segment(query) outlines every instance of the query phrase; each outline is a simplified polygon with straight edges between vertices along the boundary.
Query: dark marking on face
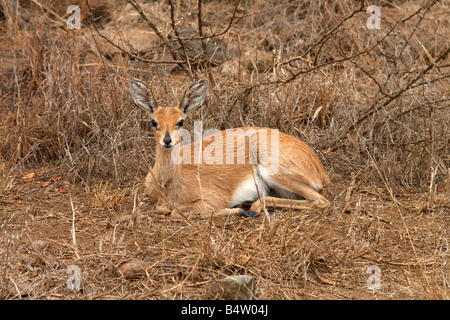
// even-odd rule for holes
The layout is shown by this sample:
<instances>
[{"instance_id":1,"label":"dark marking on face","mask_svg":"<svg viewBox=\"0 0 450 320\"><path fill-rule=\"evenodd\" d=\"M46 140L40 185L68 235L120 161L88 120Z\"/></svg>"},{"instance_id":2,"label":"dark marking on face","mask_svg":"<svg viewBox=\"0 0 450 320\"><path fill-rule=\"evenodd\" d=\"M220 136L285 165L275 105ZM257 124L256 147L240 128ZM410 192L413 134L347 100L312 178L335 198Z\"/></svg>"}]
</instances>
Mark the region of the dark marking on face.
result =
<instances>
[{"instance_id":1,"label":"dark marking on face","mask_svg":"<svg viewBox=\"0 0 450 320\"><path fill-rule=\"evenodd\" d=\"M170 146L170 145L172 141L171 136L170 138L169 127L168 125L167 128L165 135L164 140L163 140L166 146Z\"/></svg>"}]
</instances>

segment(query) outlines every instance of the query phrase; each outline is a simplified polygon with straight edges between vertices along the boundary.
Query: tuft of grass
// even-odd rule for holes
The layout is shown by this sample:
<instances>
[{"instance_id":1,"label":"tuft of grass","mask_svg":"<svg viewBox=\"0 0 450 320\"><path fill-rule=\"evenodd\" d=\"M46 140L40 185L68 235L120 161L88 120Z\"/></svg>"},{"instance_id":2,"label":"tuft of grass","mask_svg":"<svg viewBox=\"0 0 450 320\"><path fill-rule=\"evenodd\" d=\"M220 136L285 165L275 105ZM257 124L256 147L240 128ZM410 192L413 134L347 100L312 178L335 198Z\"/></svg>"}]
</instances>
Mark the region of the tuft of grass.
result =
<instances>
[{"instance_id":1,"label":"tuft of grass","mask_svg":"<svg viewBox=\"0 0 450 320\"><path fill-rule=\"evenodd\" d=\"M94 186L92 192L88 187L86 192L91 201L92 206L99 209L114 209L120 204L124 202L127 198L126 190L122 190L113 188L109 182L105 183L101 182Z\"/></svg>"}]
</instances>

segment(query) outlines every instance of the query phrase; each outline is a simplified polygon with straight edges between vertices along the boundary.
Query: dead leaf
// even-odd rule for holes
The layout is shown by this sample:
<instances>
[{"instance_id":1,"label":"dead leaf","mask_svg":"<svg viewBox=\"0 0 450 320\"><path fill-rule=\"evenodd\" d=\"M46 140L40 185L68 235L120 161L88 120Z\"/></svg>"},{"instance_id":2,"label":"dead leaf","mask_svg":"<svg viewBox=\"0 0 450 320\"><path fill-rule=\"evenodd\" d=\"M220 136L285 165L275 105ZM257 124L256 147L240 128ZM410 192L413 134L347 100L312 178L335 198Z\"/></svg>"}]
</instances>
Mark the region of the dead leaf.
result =
<instances>
[{"instance_id":1,"label":"dead leaf","mask_svg":"<svg viewBox=\"0 0 450 320\"><path fill-rule=\"evenodd\" d=\"M321 279L322 282L326 284L333 285L337 285L337 282L329 279Z\"/></svg>"},{"instance_id":2,"label":"dead leaf","mask_svg":"<svg viewBox=\"0 0 450 320\"><path fill-rule=\"evenodd\" d=\"M32 243L33 248L37 250L38 251L43 251L48 245L48 243L46 241L42 240L37 240Z\"/></svg>"},{"instance_id":3,"label":"dead leaf","mask_svg":"<svg viewBox=\"0 0 450 320\"><path fill-rule=\"evenodd\" d=\"M126 278L130 278L144 276L146 275L146 269L150 268L151 264L148 262L135 258L131 258L129 259L124 259L118 262L117 266L116 267L116 274L119 276L123 276Z\"/></svg>"},{"instance_id":4,"label":"dead leaf","mask_svg":"<svg viewBox=\"0 0 450 320\"><path fill-rule=\"evenodd\" d=\"M50 182L46 181L47 182L43 182L41 186L43 188L47 187L48 185L49 187Z\"/></svg>"},{"instance_id":5,"label":"dead leaf","mask_svg":"<svg viewBox=\"0 0 450 320\"><path fill-rule=\"evenodd\" d=\"M30 179L34 179L36 177L36 173L34 172L30 172L32 173L29 173L21 177L23 178L20 179L26 180Z\"/></svg>"},{"instance_id":6,"label":"dead leaf","mask_svg":"<svg viewBox=\"0 0 450 320\"><path fill-rule=\"evenodd\" d=\"M66 192L67 194L69 190L69 186L62 186L59 188L59 192L65 194Z\"/></svg>"},{"instance_id":7,"label":"dead leaf","mask_svg":"<svg viewBox=\"0 0 450 320\"><path fill-rule=\"evenodd\" d=\"M248 255L239 254L237 258L238 262L243 265L247 264L251 258L252 257L246 256Z\"/></svg>"},{"instance_id":8,"label":"dead leaf","mask_svg":"<svg viewBox=\"0 0 450 320\"><path fill-rule=\"evenodd\" d=\"M401 192L400 192L396 194L394 194L398 197L408 198L409 196L409 194Z\"/></svg>"},{"instance_id":9,"label":"dead leaf","mask_svg":"<svg viewBox=\"0 0 450 320\"><path fill-rule=\"evenodd\" d=\"M50 181L51 182L55 182L61 179L61 176L59 176L55 177L50 178L49 182Z\"/></svg>"}]
</instances>

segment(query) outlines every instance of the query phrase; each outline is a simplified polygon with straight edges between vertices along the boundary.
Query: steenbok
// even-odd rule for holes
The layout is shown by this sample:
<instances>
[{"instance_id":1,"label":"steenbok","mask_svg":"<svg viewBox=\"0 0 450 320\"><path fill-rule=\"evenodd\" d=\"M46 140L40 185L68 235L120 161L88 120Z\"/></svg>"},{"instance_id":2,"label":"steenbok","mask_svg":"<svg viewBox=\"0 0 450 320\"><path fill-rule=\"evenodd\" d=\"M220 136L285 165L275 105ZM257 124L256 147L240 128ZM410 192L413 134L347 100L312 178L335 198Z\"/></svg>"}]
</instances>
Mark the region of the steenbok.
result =
<instances>
[{"instance_id":1,"label":"steenbok","mask_svg":"<svg viewBox=\"0 0 450 320\"><path fill-rule=\"evenodd\" d=\"M155 164L146 177L146 185L150 197L156 204L156 211L160 213L185 214L198 215L202 217L233 215L240 215L250 217L257 215L266 207L306 210L323 209L329 205L328 200L319 193L329 186L329 179L319 158L309 146L295 137L267 128L245 127L220 131L214 130L207 136L190 143L185 143L190 134L182 128L186 116L203 105L208 85L206 81L199 81L188 88L178 107L158 107L151 90L142 82L136 79L130 79L131 96L134 103L150 114L153 131L156 141L156 153ZM246 212L239 206L247 201L252 203L250 211Z\"/></svg>"}]
</instances>

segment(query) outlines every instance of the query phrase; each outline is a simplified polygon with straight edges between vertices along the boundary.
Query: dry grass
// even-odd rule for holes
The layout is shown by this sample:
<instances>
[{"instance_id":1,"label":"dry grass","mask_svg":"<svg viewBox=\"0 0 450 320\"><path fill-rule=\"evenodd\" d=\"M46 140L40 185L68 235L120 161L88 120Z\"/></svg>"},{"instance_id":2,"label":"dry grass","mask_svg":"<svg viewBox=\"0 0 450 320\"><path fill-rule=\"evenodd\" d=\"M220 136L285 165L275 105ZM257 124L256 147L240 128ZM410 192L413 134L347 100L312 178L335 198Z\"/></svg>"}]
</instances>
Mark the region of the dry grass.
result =
<instances>
[{"instance_id":1,"label":"dry grass","mask_svg":"<svg viewBox=\"0 0 450 320\"><path fill-rule=\"evenodd\" d=\"M87 190L87 195L91 198L92 206L97 208L104 209L113 209L117 207L120 203L125 201L126 197L126 190L114 190L110 183L104 183L100 182L99 184L95 186L93 191Z\"/></svg>"},{"instance_id":2,"label":"dry grass","mask_svg":"<svg viewBox=\"0 0 450 320\"><path fill-rule=\"evenodd\" d=\"M5 299L208 299L208 285L216 279L233 274L249 274L257 277L257 299L449 299L450 164L449 145L450 31L448 1L403 1L381 2L381 30L366 29L367 12L354 1L209 1L201 4L202 24L199 31L197 1L138 2L110 1L79 2L83 15L83 29L67 31L65 27L65 1L53 7L49 1L1 1L0 26L2 30L0 52L0 296ZM197 78L206 78L212 83L206 105L186 123L191 129L194 120L203 120L203 127L223 129L238 126L268 126L292 134L310 144L318 153L331 177L330 208L321 212L271 211L271 221L233 218L188 224L154 214L140 183L153 160L154 143L145 116L130 102L127 80L131 75L148 81L162 105L176 104L183 90ZM149 264L146 275L132 280L117 276L117 263L126 258L140 258ZM83 286L76 293L67 288L67 266L80 266ZM381 268L381 288L373 292L367 289L367 268L373 264ZM159 38L143 16L151 17L164 39ZM36 178L21 179L28 172L36 172Z\"/></svg>"}]
</instances>

